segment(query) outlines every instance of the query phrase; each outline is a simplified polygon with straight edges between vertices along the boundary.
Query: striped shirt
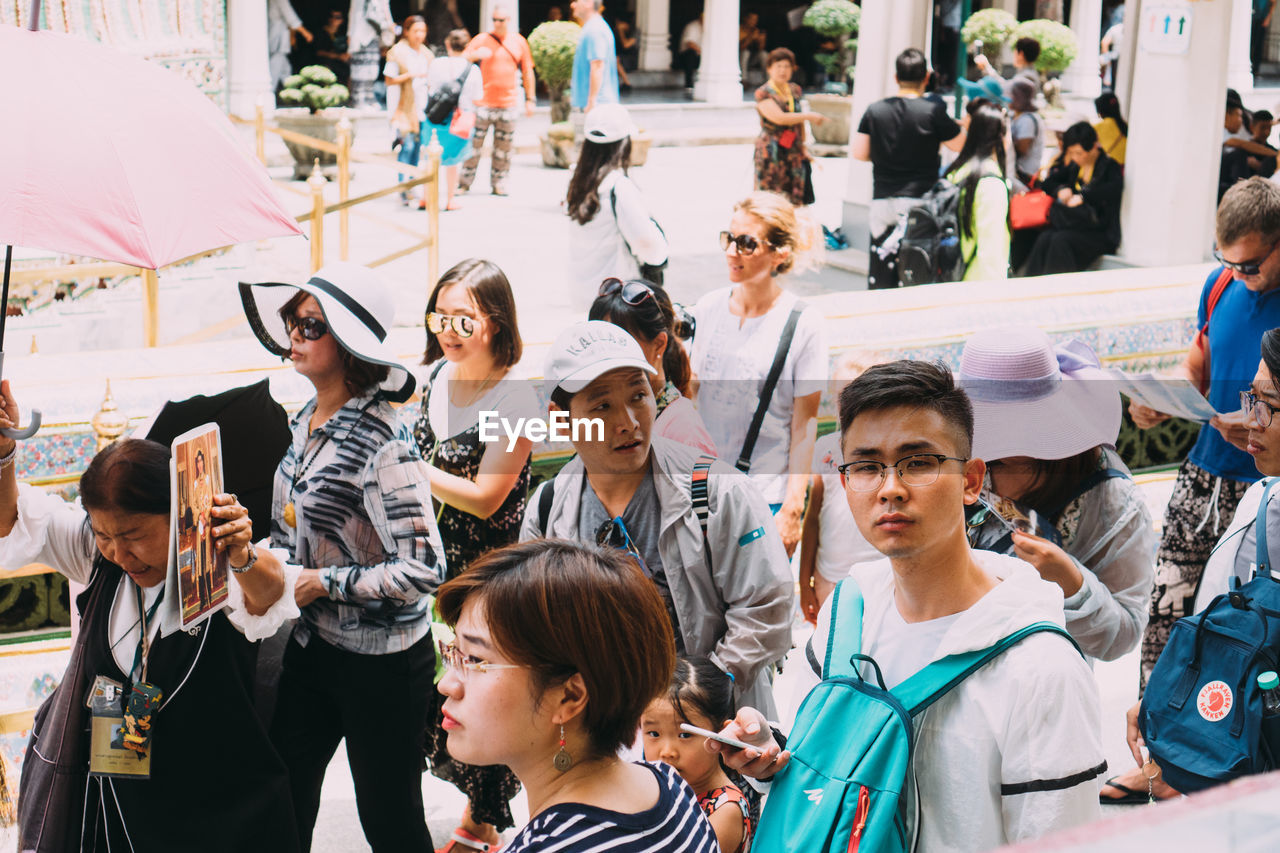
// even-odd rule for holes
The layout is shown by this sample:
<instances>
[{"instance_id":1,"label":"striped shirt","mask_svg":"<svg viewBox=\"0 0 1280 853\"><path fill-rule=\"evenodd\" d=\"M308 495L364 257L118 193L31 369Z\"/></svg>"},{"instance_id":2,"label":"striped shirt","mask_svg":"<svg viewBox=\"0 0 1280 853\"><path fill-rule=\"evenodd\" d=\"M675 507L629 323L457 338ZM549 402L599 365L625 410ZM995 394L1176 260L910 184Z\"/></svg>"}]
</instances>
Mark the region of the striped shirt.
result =
<instances>
[{"instance_id":1,"label":"striped shirt","mask_svg":"<svg viewBox=\"0 0 1280 853\"><path fill-rule=\"evenodd\" d=\"M360 654L386 654L405 650L429 633L428 598L445 576L444 553L431 504L428 471L409 432L389 403L374 394L351 398L331 419L307 435L315 401L309 402L291 422L292 442L277 470L274 483L271 545L289 550L295 563L319 570L330 595L303 607L295 636L304 646L313 634L339 648ZM296 527L285 523L285 507L292 502Z\"/></svg>"},{"instance_id":2,"label":"striped shirt","mask_svg":"<svg viewBox=\"0 0 1280 853\"><path fill-rule=\"evenodd\" d=\"M533 818L502 853L604 853L719 853L716 837L699 806L694 792L671 766L659 763L636 762L652 771L659 781L660 795L656 805L642 812L626 814L591 806L570 803L555 805Z\"/></svg>"}]
</instances>

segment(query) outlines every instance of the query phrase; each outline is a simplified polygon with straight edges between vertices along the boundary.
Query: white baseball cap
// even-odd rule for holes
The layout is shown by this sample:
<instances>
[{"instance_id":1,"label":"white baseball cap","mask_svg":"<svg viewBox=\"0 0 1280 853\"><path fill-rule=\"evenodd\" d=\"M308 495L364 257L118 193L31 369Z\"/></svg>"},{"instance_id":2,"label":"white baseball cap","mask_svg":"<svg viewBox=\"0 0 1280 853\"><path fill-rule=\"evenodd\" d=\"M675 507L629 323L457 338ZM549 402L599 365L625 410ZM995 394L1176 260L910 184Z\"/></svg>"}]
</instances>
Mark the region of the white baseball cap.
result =
<instances>
[{"instance_id":1,"label":"white baseball cap","mask_svg":"<svg viewBox=\"0 0 1280 853\"><path fill-rule=\"evenodd\" d=\"M625 108L615 103L597 105L585 116L584 133L586 139L596 143L605 144L616 142L636 134L638 130Z\"/></svg>"},{"instance_id":2,"label":"white baseball cap","mask_svg":"<svg viewBox=\"0 0 1280 853\"><path fill-rule=\"evenodd\" d=\"M571 394L576 394L601 375L622 368L637 368L654 375L658 372L649 364L635 339L622 328L604 321L587 321L574 324L562 331L551 346L545 364L544 375L548 395L558 387Z\"/></svg>"}]
</instances>

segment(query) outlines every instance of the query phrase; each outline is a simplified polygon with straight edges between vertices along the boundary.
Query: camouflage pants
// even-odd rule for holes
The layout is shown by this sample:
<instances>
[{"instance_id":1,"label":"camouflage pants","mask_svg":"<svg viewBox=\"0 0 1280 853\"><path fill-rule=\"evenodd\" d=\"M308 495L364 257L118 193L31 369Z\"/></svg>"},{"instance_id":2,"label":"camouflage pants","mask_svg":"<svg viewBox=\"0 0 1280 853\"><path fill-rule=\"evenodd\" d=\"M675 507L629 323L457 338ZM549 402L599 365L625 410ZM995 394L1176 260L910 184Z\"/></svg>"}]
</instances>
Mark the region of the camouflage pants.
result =
<instances>
[{"instance_id":1,"label":"camouflage pants","mask_svg":"<svg viewBox=\"0 0 1280 853\"><path fill-rule=\"evenodd\" d=\"M490 127L493 127L493 150L491 170L491 187L494 192L504 193L506 178L510 168L517 111L513 108L505 109L478 107L474 133L472 139L473 148L470 156L463 165L460 176L459 190L468 190L475 179L482 150Z\"/></svg>"}]
</instances>

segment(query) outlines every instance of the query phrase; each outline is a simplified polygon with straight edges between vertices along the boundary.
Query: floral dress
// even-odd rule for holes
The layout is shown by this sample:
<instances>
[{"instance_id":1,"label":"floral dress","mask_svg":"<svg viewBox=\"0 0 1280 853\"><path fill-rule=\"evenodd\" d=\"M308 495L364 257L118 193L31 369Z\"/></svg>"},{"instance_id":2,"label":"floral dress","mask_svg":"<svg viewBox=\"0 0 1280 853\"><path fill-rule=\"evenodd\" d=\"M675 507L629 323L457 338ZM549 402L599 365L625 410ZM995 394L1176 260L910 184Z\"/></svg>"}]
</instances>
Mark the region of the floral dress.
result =
<instances>
[{"instance_id":1,"label":"floral dress","mask_svg":"<svg viewBox=\"0 0 1280 853\"><path fill-rule=\"evenodd\" d=\"M755 143L755 189L778 193L797 206L805 204L806 165L807 161L803 124L784 126L777 125L760 116L761 132ZM798 112L802 89L794 83L789 84L789 93L781 93L769 82L755 90L755 99L757 103L772 99L783 112Z\"/></svg>"},{"instance_id":2,"label":"floral dress","mask_svg":"<svg viewBox=\"0 0 1280 853\"><path fill-rule=\"evenodd\" d=\"M438 525L444 545L448 578L455 577L473 561L489 550L518 542L530 478L531 463L527 459L516 483L499 509L486 520L436 500ZM435 776L452 784L469 797L473 820L493 824L500 831L515 825L508 803L522 788L511 770L502 765L474 766L452 760L446 749L447 737L441 726L443 697L436 694L435 722L426 732L425 753ZM442 471L472 480L477 476L485 446L480 442L478 423L451 437L441 439L432 427L428 414L432 387L424 391L421 414L412 431L423 458ZM432 384L439 374L442 363L431 375ZM447 394L447 385L442 385L441 392Z\"/></svg>"}]
</instances>

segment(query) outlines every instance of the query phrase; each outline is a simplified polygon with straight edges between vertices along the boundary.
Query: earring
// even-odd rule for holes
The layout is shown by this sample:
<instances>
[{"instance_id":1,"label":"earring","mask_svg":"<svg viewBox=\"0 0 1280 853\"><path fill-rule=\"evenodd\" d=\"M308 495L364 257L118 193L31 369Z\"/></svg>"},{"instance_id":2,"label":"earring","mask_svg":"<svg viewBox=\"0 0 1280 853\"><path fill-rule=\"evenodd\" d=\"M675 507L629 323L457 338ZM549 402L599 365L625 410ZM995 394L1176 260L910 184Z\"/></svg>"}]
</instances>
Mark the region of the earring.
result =
<instances>
[{"instance_id":1,"label":"earring","mask_svg":"<svg viewBox=\"0 0 1280 853\"><path fill-rule=\"evenodd\" d=\"M566 744L564 726L560 725L559 749L553 759L553 765L557 771L563 773L570 769L573 764L573 759L565 748Z\"/></svg>"},{"instance_id":2,"label":"earring","mask_svg":"<svg viewBox=\"0 0 1280 853\"><path fill-rule=\"evenodd\" d=\"M773 267L770 271L770 275L773 279L780 275L780 271L778 267Z\"/></svg>"}]
</instances>

